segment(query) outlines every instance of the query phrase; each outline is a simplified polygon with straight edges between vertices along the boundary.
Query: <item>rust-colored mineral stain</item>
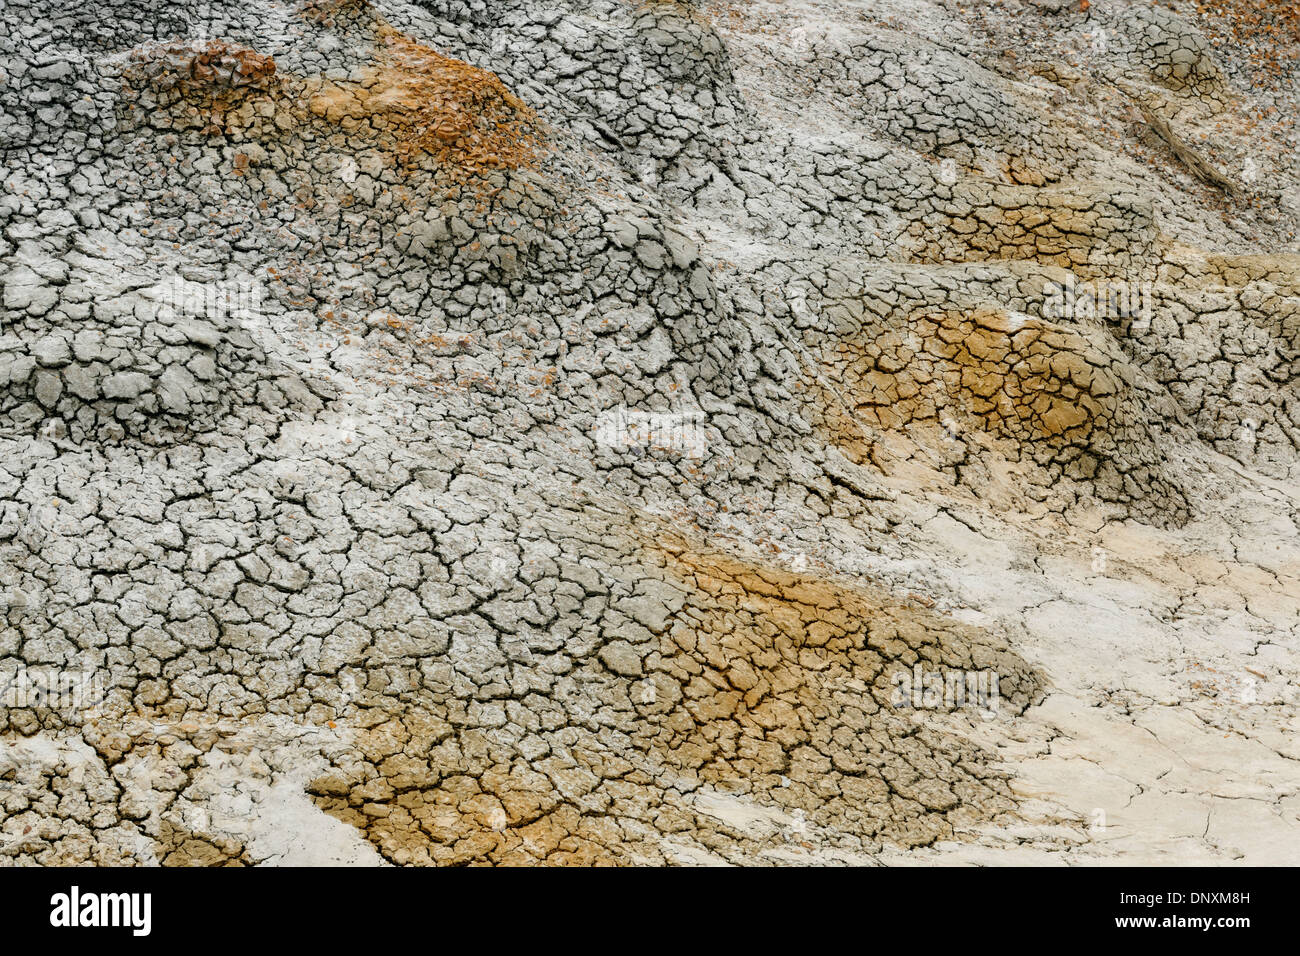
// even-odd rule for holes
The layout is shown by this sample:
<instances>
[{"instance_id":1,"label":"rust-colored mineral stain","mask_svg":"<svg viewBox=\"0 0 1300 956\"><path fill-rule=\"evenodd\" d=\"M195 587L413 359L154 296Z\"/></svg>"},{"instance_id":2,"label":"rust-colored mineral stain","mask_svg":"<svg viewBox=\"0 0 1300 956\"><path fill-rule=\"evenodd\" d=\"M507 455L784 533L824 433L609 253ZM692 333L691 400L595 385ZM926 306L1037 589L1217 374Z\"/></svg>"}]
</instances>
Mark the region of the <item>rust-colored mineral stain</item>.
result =
<instances>
[{"instance_id":1,"label":"rust-colored mineral stain","mask_svg":"<svg viewBox=\"0 0 1300 956\"><path fill-rule=\"evenodd\" d=\"M206 134L223 134L236 124L233 118L247 112L250 104L276 97L281 79L273 58L246 47L221 40L214 40L199 45L178 41L146 44L132 51L124 72L128 100L138 88L151 87L157 90L173 90L180 93L180 100L170 108L175 112L189 113L188 118L199 122ZM124 107L129 113L135 106L128 101Z\"/></svg>"},{"instance_id":2,"label":"rust-colored mineral stain","mask_svg":"<svg viewBox=\"0 0 1300 956\"><path fill-rule=\"evenodd\" d=\"M333 124L364 123L385 129L401 162L413 164L426 154L465 178L495 169L517 169L533 165L540 156L541 144L536 115L493 73L441 54L385 24L377 30L375 61L363 70L359 82L308 79L308 110ZM382 118L383 124L371 124L373 118Z\"/></svg>"},{"instance_id":3,"label":"rust-colored mineral stain","mask_svg":"<svg viewBox=\"0 0 1300 956\"><path fill-rule=\"evenodd\" d=\"M273 57L219 39L198 47L187 43L152 44L134 51L126 75L132 85L179 89L183 99L172 108L200 120L208 134L221 134L265 120L265 109L251 107L267 101L277 118L273 128L280 131L314 119L336 125L392 154L403 167L416 167L430 159L441 165L452 182L463 183L496 171L535 167L546 150L537 115L493 73L440 53L395 28L374 13L370 20L373 49L369 64L359 68L355 79L333 80L321 75L302 77L278 72ZM301 9L306 18L331 23L334 16L368 9L356 0L309 4ZM247 172L246 158L233 166L236 176Z\"/></svg>"}]
</instances>

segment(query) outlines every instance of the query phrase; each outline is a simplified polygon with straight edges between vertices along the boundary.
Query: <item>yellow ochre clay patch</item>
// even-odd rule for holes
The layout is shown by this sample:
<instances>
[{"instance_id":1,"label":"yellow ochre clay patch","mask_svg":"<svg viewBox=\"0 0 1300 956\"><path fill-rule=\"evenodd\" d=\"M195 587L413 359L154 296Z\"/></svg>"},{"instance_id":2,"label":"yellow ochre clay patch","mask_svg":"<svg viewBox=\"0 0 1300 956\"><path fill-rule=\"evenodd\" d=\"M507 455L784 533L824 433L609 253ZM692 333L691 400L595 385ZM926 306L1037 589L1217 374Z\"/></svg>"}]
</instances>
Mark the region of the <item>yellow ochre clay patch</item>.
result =
<instances>
[{"instance_id":1,"label":"yellow ochre clay patch","mask_svg":"<svg viewBox=\"0 0 1300 956\"><path fill-rule=\"evenodd\" d=\"M919 456L955 473L958 482L972 481L977 494L990 486L988 468L998 461L1028 465L1026 490L1040 500L1047 496L1082 497L1116 503L1150 520L1181 522L1187 515L1185 493L1170 471L1161 436L1150 423L1155 410L1164 410L1159 394L1135 375L1101 333L999 308L922 308L909 311L880 329L839 337L826 345L813 393L813 415L830 441L860 462L869 459L888 473L913 467Z\"/></svg>"},{"instance_id":2,"label":"yellow ochre clay patch","mask_svg":"<svg viewBox=\"0 0 1300 956\"><path fill-rule=\"evenodd\" d=\"M1003 310L984 309L965 312L952 310L922 311L911 316L908 328L869 342L839 342L834 363L855 413L874 427L895 428L918 422L943 422L949 419L1026 442L1063 443L1086 440L1094 428L1105 427L1115 413L1116 384L1107 359L1078 334L1027 316L1016 317Z\"/></svg>"}]
</instances>

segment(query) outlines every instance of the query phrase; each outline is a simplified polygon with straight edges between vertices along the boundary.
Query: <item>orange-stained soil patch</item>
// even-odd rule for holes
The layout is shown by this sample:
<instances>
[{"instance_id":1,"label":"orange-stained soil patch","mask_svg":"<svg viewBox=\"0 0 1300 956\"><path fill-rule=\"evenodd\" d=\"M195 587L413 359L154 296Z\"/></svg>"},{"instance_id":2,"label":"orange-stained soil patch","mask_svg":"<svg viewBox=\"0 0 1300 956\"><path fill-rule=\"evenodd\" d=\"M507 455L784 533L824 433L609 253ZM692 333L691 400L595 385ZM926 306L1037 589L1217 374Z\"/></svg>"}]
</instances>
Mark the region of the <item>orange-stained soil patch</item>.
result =
<instances>
[{"instance_id":1,"label":"orange-stained soil patch","mask_svg":"<svg viewBox=\"0 0 1300 956\"><path fill-rule=\"evenodd\" d=\"M441 54L386 25L378 30L376 59L357 82L336 82L319 78L308 79L308 110L334 124L364 126L391 138L400 160L410 165L426 154L466 176L496 169L517 169L534 164L542 149L535 114L507 88L495 74Z\"/></svg>"},{"instance_id":2,"label":"orange-stained soil patch","mask_svg":"<svg viewBox=\"0 0 1300 956\"><path fill-rule=\"evenodd\" d=\"M278 73L274 59L248 48L218 40L199 45L179 41L163 44L149 44L133 50L124 72L124 107L137 121L150 122L155 111L162 106L183 126L196 126L209 135L226 133L229 129L246 125L259 104L274 104L279 97L283 77ZM148 90L148 99L141 98Z\"/></svg>"},{"instance_id":3,"label":"orange-stained soil patch","mask_svg":"<svg viewBox=\"0 0 1300 956\"><path fill-rule=\"evenodd\" d=\"M1120 386L1109 367L1111 363L1079 334L1027 317L1017 321L1001 310L978 310L968 313L948 311L919 312L909 317L909 328L864 342L838 342L830 365L857 417L874 427L895 428L926 422L961 428L972 427L1023 442L1087 443L1093 429L1110 427ZM828 401L828 410L839 407Z\"/></svg>"},{"instance_id":4,"label":"orange-stained soil patch","mask_svg":"<svg viewBox=\"0 0 1300 956\"><path fill-rule=\"evenodd\" d=\"M373 57L352 79L335 81L320 75L304 77L278 72L273 58L218 40L199 46L182 43L148 45L133 52L127 71L126 108L139 122L150 122L158 108L170 113L170 126L200 128L209 135L238 135L261 139L280 137L301 125L322 120L361 142L390 154L400 166L411 169L434 161L453 182L477 180L492 172L533 168L546 151L538 117L494 73L443 55L375 17L366 32L373 34ZM353 12L354 0L311 5L303 14L330 18Z\"/></svg>"}]
</instances>

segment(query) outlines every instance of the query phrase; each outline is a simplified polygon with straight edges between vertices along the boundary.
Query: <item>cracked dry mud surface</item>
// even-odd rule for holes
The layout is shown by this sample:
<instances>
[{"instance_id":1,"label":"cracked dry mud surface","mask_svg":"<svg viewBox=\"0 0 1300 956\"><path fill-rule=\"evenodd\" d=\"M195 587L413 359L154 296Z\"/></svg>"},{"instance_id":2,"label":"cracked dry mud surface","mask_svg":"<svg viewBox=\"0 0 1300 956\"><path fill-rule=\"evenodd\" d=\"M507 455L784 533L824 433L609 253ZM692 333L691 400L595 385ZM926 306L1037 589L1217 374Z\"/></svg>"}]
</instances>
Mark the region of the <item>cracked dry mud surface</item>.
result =
<instances>
[{"instance_id":1,"label":"cracked dry mud surface","mask_svg":"<svg viewBox=\"0 0 1300 956\"><path fill-rule=\"evenodd\" d=\"M1295 124L1300 19L1287 4L1036 0L695 3L621 0L0 0L0 861L18 864L1300 863L1300 534L1300 181Z\"/></svg>"}]
</instances>

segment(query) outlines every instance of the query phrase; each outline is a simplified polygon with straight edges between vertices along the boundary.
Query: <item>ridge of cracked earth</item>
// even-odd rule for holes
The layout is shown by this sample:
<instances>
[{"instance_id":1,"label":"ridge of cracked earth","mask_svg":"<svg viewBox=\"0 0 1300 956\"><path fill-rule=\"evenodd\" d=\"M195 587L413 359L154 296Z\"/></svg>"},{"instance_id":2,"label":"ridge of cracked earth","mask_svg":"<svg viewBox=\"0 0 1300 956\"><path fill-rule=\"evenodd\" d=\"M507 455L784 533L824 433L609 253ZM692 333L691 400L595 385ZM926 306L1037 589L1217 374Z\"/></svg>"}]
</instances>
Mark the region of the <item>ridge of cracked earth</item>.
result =
<instances>
[{"instance_id":1,"label":"ridge of cracked earth","mask_svg":"<svg viewBox=\"0 0 1300 956\"><path fill-rule=\"evenodd\" d=\"M941 0L777 3L473 0L4 0L0 5L0 491L0 859L14 864L943 863L1297 863L1300 841L1297 625L1300 621L1300 272L1295 17L1279 2L1259 57L1232 14L1119 1L1003 0L968 10ZM915 670L998 676L995 710L899 706L895 680ZM1056 308L1049 289L1128 289L1124 306Z\"/></svg>"}]
</instances>

